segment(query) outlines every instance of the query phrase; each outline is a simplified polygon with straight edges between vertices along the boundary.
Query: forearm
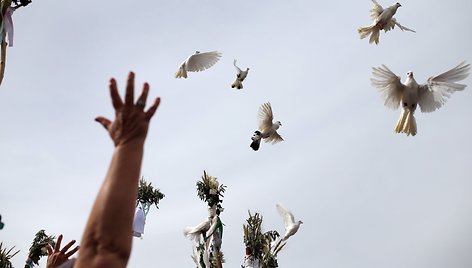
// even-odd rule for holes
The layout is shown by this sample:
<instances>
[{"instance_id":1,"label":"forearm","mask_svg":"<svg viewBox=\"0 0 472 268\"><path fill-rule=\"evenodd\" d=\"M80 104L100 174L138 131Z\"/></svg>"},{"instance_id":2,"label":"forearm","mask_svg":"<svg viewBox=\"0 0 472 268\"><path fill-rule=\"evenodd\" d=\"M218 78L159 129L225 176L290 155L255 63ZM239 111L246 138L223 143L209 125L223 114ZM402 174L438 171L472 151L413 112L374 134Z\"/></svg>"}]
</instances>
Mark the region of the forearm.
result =
<instances>
[{"instance_id":1,"label":"forearm","mask_svg":"<svg viewBox=\"0 0 472 268\"><path fill-rule=\"evenodd\" d=\"M98 265L109 258L115 265L126 264L131 250L132 236L132 224L136 200L141 165L143 154L143 142L132 142L120 145L115 149L108 172L98 194L91 212L83 237L81 245L82 250L78 262L78 267L90 267L94 263ZM128 233L131 235L122 235Z\"/></svg>"}]
</instances>

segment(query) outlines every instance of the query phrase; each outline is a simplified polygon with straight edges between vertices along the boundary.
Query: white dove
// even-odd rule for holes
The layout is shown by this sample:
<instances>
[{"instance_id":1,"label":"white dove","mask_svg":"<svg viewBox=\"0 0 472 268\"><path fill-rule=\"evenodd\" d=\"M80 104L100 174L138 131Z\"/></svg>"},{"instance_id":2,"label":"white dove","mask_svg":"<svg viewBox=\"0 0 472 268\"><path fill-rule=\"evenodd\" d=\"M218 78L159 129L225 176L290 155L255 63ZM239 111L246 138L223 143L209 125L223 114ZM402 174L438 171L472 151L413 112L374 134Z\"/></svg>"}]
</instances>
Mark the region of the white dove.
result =
<instances>
[{"instance_id":1,"label":"white dove","mask_svg":"<svg viewBox=\"0 0 472 268\"><path fill-rule=\"evenodd\" d=\"M210 217L208 219L202 222L196 226L194 227L187 227L184 229L184 233L185 237L190 238L190 239L196 241L198 244L201 240L203 234L204 236L209 229L212 221Z\"/></svg>"},{"instance_id":2,"label":"white dove","mask_svg":"<svg viewBox=\"0 0 472 268\"><path fill-rule=\"evenodd\" d=\"M284 221L285 228L285 232L284 236L280 239L276 246L275 245L274 252L280 251L279 250L281 249L280 245L281 243L286 241L290 237L294 235L298 230L300 226L303 222L299 220L296 223L293 214L287 209L279 204L275 204L278 212L282 217Z\"/></svg>"},{"instance_id":3,"label":"white dove","mask_svg":"<svg viewBox=\"0 0 472 268\"><path fill-rule=\"evenodd\" d=\"M194 55L189 56L181 65L175 75L175 78L183 78L181 77L187 78L187 72L199 72L207 69L213 66L218 61L221 56L221 52L215 51L201 53L197 50Z\"/></svg>"},{"instance_id":4,"label":"white dove","mask_svg":"<svg viewBox=\"0 0 472 268\"><path fill-rule=\"evenodd\" d=\"M247 76L249 69L248 67L246 70L247 71L242 71L236 64L236 59L234 59L233 64L235 67L237 71L237 75L236 80L232 83L231 87L234 88L241 89L243 88L243 84L242 83Z\"/></svg>"},{"instance_id":5,"label":"white dove","mask_svg":"<svg viewBox=\"0 0 472 268\"><path fill-rule=\"evenodd\" d=\"M252 138L252 142L249 146L255 151L259 150L261 139L264 139L266 143L270 143L274 144L284 140L277 132L277 131L281 125L280 121L273 122L273 114L272 109L270 103L265 103L260 107L259 114L259 119L260 121L259 126L259 130L256 130Z\"/></svg>"},{"instance_id":6,"label":"white dove","mask_svg":"<svg viewBox=\"0 0 472 268\"><path fill-rule=\"evenodd\" d=\"M361 39L365 38L370 35L369 43L373 43L374 41L377 45L379 42L380 31L383 30L387 32L397 26L403 31L407 31L416 32L413 30L403 26L393 17L397 11L398 7L402 7L400 3L397 3L385 9L376 1L372 0L373 6L371 12L371 18L373 19L373 23L369 26L359 28L358 30Z\"/></svg>"},{"instance_id":7,"label":"white dove","mask_svg":"<svg viewBox=\"0 0 472 268\"><path fill-rule=\"evenodd\" d=\"M373 68L373 74L374 78L371 79L372 85L380 90L385 101L384 105L392 109L396 109L402 104L403 110L395 128L396 133L402 132L408 135L416 135L417 131L416 121L413 115L418 104L422 112L431 112L441 107L454 92L463 90L467 85L455 83L464 79L469 75L470 65L462 61L459 65L448 71L436 76L430 77L425 84L420 85L415 81L412 70L408 72L405 84L401 83L400 78L396 75L384 65L377 68Z\"/></svg>"}]
</instances>

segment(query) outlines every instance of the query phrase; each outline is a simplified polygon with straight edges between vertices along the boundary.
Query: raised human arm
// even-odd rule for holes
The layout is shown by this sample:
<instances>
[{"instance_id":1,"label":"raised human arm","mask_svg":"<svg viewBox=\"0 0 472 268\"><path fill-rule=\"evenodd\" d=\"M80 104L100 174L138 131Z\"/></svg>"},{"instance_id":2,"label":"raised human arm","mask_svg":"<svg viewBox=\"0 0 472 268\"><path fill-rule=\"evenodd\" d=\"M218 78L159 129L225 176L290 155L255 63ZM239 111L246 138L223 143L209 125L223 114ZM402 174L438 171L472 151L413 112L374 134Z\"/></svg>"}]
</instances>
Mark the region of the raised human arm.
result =
<instances>
[{"instance_id":1,"label":"raised human arm","mask_svg":"<svg viewBox=\"0 0 472 268\"><path fill-rule=\"evenodd\" d=\"M102 117L97 117L95 120L103 125L114 142L115 148L107 174L98 193L83 234L81 245L81 251L75 267L126 267L131 252L132 236L132 226L144 146L150 120L154 114L160 102L160 98L156 98L152 106L145 112L144 108L150 86L145 82L141 96L134 104L134 75L131 71L128 77L124 103L120 96L114 79L110 80L110 92L115 114L115 121Z\"/></svg>"}]
</instances>

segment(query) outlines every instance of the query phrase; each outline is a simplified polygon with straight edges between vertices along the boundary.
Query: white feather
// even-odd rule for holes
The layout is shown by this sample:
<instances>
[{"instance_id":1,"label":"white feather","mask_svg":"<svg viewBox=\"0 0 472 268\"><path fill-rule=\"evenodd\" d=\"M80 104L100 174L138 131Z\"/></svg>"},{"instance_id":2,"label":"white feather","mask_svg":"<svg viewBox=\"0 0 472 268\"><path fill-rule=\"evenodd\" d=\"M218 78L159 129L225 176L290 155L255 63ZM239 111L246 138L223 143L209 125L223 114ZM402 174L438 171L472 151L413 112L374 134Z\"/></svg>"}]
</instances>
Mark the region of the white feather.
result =
<instances>
[{"instance_id":1,"label":"white feather","mask_svg":"<svg viewBox=\"0 0 472 268\"><path fill-rule=\"evenodd\" d=\"M271 105L268 101L267 103L262 104L259 110L259 121L260 119L259 128L260 133L261 131L261 136L265 141L265 142L274 144L284 140L277 132L278 128L282 125L279 121L273 122L273 114Z\"/></svg>"},{"instance_id":2,"label":"white feather","mask_svg":"<svg viewBox=\"0 0 472 268\"><path fill-rule=\"evenodd\" d=\"M465 89L466 85L455 83L466 78L469 74L470 68L470 64L465 64L467 63L463 62L458 65L452 69L439 75L435 76L429 78L425 84L419 86L419 99L418 103L422 112L430 112L434 111L439 108L446 103L447 99L456 91L461 91Z\"/></svg>"},{"instance_id":3,"label":"white feather","mask_svg":"<svg viewBox=\"0 0 472 268\"><path fill-rule=\"evenodd\" d=\"M178 78L182 77L187 78L187 72L198 72L203 71L211 67L216 64L221 56L221 52L215 51L201 53L197 51L197 52L187 58L180 66L176 73L175 77Z\"/></svg>"},{"instance_id":4,"label":"white feather","mask_svg":"<svg viewBox=\"0 0 472 268\"><path fill-rule=\"evenodd\" d=\"M415 31L406 27L401 25L393 16L396 14L397 10L401 5L397 3L384 9L376 0L372 0L373 4L371 11L371 17L373 21L371 25L364 27L359 28L358 31L361 39L368 37L370 34L369 43L379 43L380 31L383 30L387 32L393 29L396 25L403 31L408 31L415 32Z\"/></svg>"},{"instance_id":5,"label":"white feather","mask_svg":"<svg viewBox=\"0 0 472 268\"><path fill-rule=\"evenodd\" d=\"M437 76L430 77L425 84L419 85L414 78L413 72L407 72L407 78L404 84L400 81L400 77L397 76L384 65L377 68L373 68L373 74L374 78L371 79L372 85L380 90L385 101L385 105L390 108L395 109L402 103L403 110L395 128L395 132L415 136L417 132L416 120L414 117L415 110L419 105L422 112L431 112L441 107L454 92L463 90L467 85L455 83L464 79L469 75L470 65L463 62L452 69Z\"/></svg>"}]
</instances>

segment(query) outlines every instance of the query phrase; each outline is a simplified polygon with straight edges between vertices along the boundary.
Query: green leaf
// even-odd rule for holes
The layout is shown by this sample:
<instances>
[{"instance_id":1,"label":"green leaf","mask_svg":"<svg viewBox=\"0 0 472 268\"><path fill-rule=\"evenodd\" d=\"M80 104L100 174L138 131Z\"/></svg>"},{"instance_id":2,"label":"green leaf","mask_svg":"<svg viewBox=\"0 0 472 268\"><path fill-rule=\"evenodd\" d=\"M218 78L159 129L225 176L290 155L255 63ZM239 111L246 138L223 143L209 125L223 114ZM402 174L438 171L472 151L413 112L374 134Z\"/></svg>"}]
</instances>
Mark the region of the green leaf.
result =
<instances>
[{"instance_id":1,"label":"green leaf","mask_svg":"<svg viewBox=\"0 0 472 268\"><path fill-rule=\"evenodd\" d=\"M49 245L54 248L55 244L55 237L46 235L45 230L41 230L37 232L30 248L28 257L32 260L33 264L39 265L39 261L42 256L47 256L47 251L42 250L48 245Z\"/></svg>"},{"instance_id":2,"label":"green leaf","mask_svg":"<svg viewBox=\"0 0 472 268\"><path fill-rule=\"evenodd\" d=\"M141 178L138 189L137 202L145 206L150 206L154 204L157 209L158 207L159 202L166 196L164 194L160 192L160 190L153 187L151 182L148 182L143 179L145 178Z\"/></svg>"},{"instance_id":3,"label":"green leaf","mask_svg":"<svg viewBox=\"0 0 472 268\"><path fill-rule=\"evenodd\" d=\"M265 268L278 267L276 255L272 253L271 244L274 241L280 236L278 232L273 230L268 232L262 233L262 226L263 218L258 212L253 215L248 210L249 217L247 220L247 224L243 224L244 238L244 242L246 246L249 250L251 256L259 260L261 268Z\"/></svg>"},{"instance_id":4,"label":"green leaf","mask_svg":"<svg viewBox=\"0 0 472 268\"><path fill-rule=\"evenodd\" d=\"M223 202L222 198L224 197L223 193L227 190L225 185L219 185L218 178L208 175L204 169L204 173L201 179L201 181L197 181L196 185L197 187L197 194L200 199L208 204L209 207L212 207L216 205L218 215L222 210L221 202Z\"/></svg>"},{"instance_id":5,"label":"green leaf","mask_svg":"<svg viewBox=\"0 0 472 268\"><path fill-rule=\"evenodd\" d=\"M0 242L0 268L13 268L11 261L11 259L21 250L17 250L15 253L11 254L12 250L15 248L14 246L7 251L7 249L5 248L3 248L3 242Z\"/></svg>"}]
</instances>

